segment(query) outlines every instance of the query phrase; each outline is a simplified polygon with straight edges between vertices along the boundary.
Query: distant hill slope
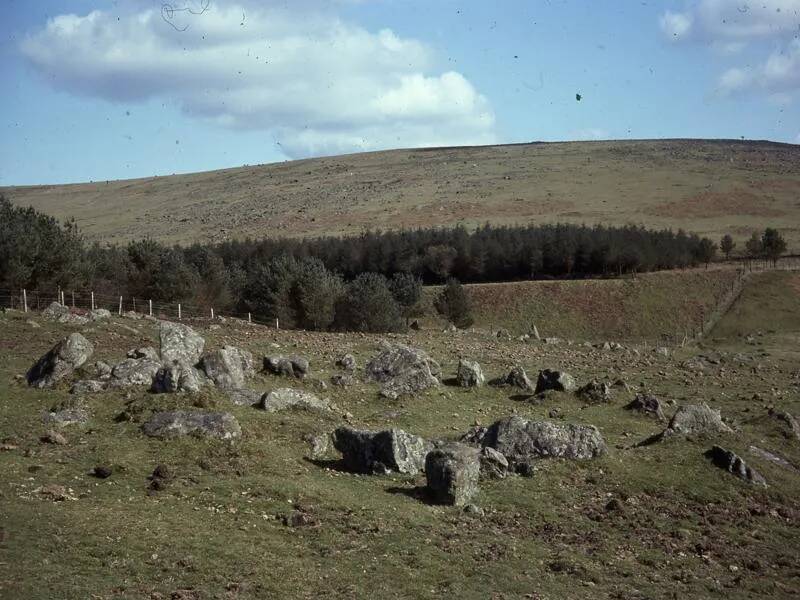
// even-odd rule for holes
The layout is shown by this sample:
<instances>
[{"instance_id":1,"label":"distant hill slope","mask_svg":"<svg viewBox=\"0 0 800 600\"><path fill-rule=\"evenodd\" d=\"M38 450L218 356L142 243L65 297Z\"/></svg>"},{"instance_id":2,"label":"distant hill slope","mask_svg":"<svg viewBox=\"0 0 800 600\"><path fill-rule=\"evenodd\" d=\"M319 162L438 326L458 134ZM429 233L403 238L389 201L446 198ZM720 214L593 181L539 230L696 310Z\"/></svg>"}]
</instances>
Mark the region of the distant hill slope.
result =
<instances>
[{"instance_id":1,"label":"distant hill slope","mask_svg":"<svg viewBox=\"0 0 800 600\"><path fill-rule=\"evenodd\" d=\"M499 224L556 222L622 224L634 223L655 227L683 228L716 238L728 231L741 240L767 225L781 228L793 249L800 245L800 146L763 142L684 140L549 143L387 151L322 158L165 177L82 184L0 188L14 203L31 206L60 218L74 217L89 239L120 242L147 236L166 242L219 241L229 238L321 235L357 233L366 228L394 228L464 224L471 227L488 221Z\"/></svg>"}]
</instances>

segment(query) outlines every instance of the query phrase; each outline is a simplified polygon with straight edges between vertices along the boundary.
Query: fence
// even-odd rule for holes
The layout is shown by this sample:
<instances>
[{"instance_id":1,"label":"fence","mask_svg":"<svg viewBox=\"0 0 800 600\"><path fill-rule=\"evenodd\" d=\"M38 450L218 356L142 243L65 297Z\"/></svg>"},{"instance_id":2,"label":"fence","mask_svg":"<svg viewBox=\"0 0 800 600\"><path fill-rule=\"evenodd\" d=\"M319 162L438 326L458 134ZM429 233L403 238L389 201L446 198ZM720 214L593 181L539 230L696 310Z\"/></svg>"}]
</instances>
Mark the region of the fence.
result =
<instances>
[{"instance_id":1,"label":"fence","mask_svg":"<svg viewBox=\"0 0 800 600\"><path fill-rule=\"evenodd\" d=\"M158 303L148 299L102 294L96 294L90 290L14 290L0 289L0 307L28 311L42 311L55 301L71 308L77 313L83 313L96 309L106 309L114 314L123 315L126 311L168 320L211 320L223 318L232 318L267 327L280 328L278 320L268 322L254 318L251 313L220 312L211 307L180 303Z\"/></svg>"}]
</instances>

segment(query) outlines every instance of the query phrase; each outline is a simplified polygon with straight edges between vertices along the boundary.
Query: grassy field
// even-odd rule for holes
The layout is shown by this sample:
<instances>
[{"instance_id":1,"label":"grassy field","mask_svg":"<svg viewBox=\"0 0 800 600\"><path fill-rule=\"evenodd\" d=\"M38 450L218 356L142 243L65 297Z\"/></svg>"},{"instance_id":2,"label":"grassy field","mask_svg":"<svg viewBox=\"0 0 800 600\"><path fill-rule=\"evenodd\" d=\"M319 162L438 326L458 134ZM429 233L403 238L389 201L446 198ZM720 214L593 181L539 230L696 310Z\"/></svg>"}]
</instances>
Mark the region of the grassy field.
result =
<instances>
[{"instance_id":1,"label":"grassy field","mask_svg":"<svg viewBox=\"0 0 800 600\"><path fill-rule=\"evenodd\" d=\"M741 243L754 231L770 226L780 229L794 250L800 242L800 146L762 142L689 140L642 141L544 143L498 146L388 151L313 159L176 176L58 186L0 188L14 203L29 205L60 218L74 217L88 238L104 242L122 242L147 236L167 242L219 241L232 238L356 234L366 229L465 224L470 227L490 221L499 224L543 223L642 224L656 228L680 228L717 238L729 232Z\"/></svg>"},{"instance_id":2,"label":"grassy field","mask_svg":"<svg viewBox=\"0 0 800 600\"><path fill-rule=\"evenodd\" d=\"M663 341L678 343L697 332L720 301L731 289L738 276L735 269L697 270L661 272L640 275L635 278L559 281L538 281L471 285L465 286L474 306L475 327L507 330L515 336L531 332L532 324L536 324L541 336L596 341L649 341L654 344ZM425 303L427 315L435 314L432 302L440 287L426 288Z\"/></svg>"},{"instance_id":3,"label":"grassy field","mask_svg":"<svg viewBox=\"0 0 800 600\"><path fill-rule=\"evenodd\" d=\"M664 358L642 344L611 352L575 345L546 346L499 340L486 333L442 333L438 329L391 337L427 349L449 375L462 355L479 360L490 377L521 363L533 376L539 368L566 368L582 383L592 378L623 379L635 389L643 386L666 402L668 415L680 404L706 402L718 409L737 432L717 439L677 441L639 448L632 447L664 425L621 409L633 393L617 391L611 404L590 407L569 394L552 394L541 402L523 401L500 389L465 390L444 386L416 397L392 402L379 398L372 383L325 391L341 412L329 417L300 412L270 414L232 405L225 395L209 388L197 395L152 395L140 388L89 395L90 424L63 429L68 445L43 444L41 412L70 398L65 385L50 391L28 389L17 377L71 328L9 313L0 316L0 438L7 448L0 453L0 598L204 599L309 598L726 598L791 598L800 593L800 475L751 455L750 444L775 452L800 466L800 440L790 438L768 411L771 407L799 414L800 324L797 319L796 276L770 272L753 281L734 310L741 310L738 328L723 319L714 334L728 353L743 353L744 363L728 361L702 374L682 368L681 361L701 350L687 346ZM482 517L423 502L416 494L424 476L359 476L338 471L335 451L324 461L310 462L304 435L328 431L347 421L364 428L398 427L433 438L457 437L471 426L511 414L544 419L556 408L562 421L597 424L608 444L609 456L590 462L541 460L533 477L482 482L477 504L485 511ZM333 360L346 350L355 353L360 366L376 352L379 336L276 331L229 321L218 328L196 323L210 350L231 343L257 354L298 353L310 358L315 379L334 374ZM231 411L242 425L243 438L231 444L191 438L162 442L143 437L139 427L151 411L175 407ZM96 345L93 360L119 361L126 350L156 341L155 324L116 318L81 330ZM766 476L769 488L755 488L712 466L702 455L716 441L735 451ZM778 335L765 327L755 346L742 337L764 322L743 315L785 306ZM286 385L314 390L314 385L258 374L251 386L262 391ZM164 490L148 491L148 478L157 464L167 465L175 477ZM311 516L308 527L286 526L282 518L296 510ZM50 484L65 486L68 499L57 502L43 493ZM87 474L98 464L112 465L113 476L101 481ZM714 352L716 342L710 338L702 352Z\"/></svg>"}]
</instances>

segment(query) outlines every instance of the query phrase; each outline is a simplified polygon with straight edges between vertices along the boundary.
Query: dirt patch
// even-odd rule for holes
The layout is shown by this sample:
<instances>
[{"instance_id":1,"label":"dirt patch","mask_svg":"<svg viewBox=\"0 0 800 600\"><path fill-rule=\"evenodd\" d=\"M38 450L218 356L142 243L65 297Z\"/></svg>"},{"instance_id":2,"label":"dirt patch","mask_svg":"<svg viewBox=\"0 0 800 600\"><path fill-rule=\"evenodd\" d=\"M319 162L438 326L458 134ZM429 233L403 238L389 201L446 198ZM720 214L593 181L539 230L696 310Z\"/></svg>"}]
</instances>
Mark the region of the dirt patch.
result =
<instances>
[{"instance_id":1,"label":"dirt patch","mask_svg":"<svg viewBox=\"0 0 800 600\"><path fill-rule=\"evenodd\" d=\"M786 215L785 211L770 206L772 199L767 196L759 195L743 189L736 189L726 192L704 192L690 196L681 200L666 203L649 209L648 213L657 216L675 218L713 218L738 215L762 217L777 217Z\"/></svg>"}]
</instances>

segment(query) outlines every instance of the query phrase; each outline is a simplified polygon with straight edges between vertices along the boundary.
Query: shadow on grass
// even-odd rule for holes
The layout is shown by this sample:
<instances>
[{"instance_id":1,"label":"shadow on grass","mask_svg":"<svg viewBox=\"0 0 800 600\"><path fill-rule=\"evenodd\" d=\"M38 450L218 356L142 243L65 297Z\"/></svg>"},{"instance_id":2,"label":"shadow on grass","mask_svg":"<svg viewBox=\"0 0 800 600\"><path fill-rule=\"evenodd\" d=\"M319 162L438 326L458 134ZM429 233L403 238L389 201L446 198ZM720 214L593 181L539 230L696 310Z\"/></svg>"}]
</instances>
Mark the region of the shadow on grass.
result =
<instances>
[{"instance_id":1,"label":"shadow on grass","mask_svg":"<svg viewBox=\"0 0 800 600\"><path fill-rule=\"evenodd\" d=\"M318 467L339 472L353 474L359 474L348 466L343 459L313 459L305 456L303 460Z\"/></svg>"},{"instance_id":2,"label":"shadow on grass","mask_svg":"<svg viewBox=\"0 0 800 600\"><path fill-rule=\"evenodd\" d=\"M395 495L402 495L420 502L431 505L437 504L431 499L426 486L403 487L392 486L385 489L387 493Z\"/></svg>"}]
</instances>

